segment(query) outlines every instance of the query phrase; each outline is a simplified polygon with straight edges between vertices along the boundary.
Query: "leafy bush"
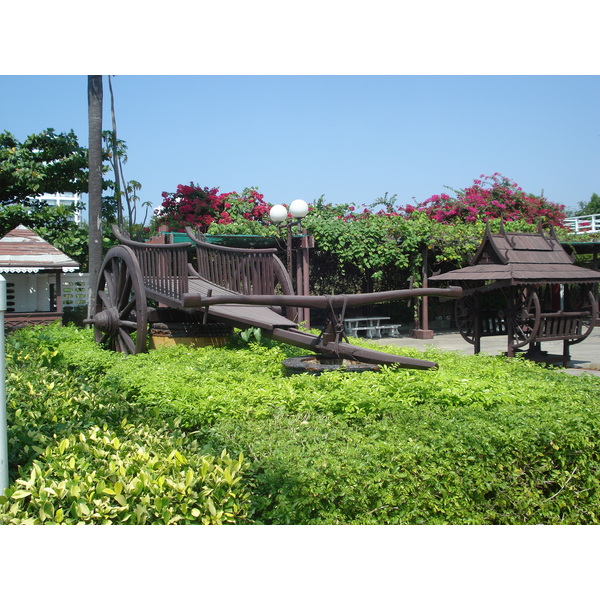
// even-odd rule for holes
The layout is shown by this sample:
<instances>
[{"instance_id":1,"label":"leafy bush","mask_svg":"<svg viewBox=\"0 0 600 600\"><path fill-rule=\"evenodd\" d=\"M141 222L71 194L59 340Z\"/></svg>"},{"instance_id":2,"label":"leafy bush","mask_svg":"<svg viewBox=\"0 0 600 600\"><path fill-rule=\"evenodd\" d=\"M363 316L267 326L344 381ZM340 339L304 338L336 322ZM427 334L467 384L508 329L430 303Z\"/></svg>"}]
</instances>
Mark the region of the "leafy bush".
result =
<instances>
[{"instance_id":1,"label":"leafy bush","mask_svg":"<svg viewBox=\"0 0 600 600\"><path fill-rule=\"evenodd\" d=\"M180 346L156 351L117 362L107 371L105 381L127 395L130 401L158 408L162 414L172 418L180 416L183 426L192 428L209 425L223 419L264 419L281 410L291 414L304 413L338 414L354 418L370 415L380 415L397 407L424 404L437 404L445 406L495 406L500 404L552 402L556 396L568 396L573 393L573 380L558 372L524 360L489 356L467 356L431 349L424 352L410 348L384 347L383 351L439 362L440 370L418 371L393 367L383 368L380 372L354 373L333 370L318 377L304 376L282 377L282 359L307 352L292 347L274 344L262 345L252 343L244 347L192 349ZM587 378L576 382L577 393L583 397L592 397L598 393L598 380ZM369 342L354 340L359 344L368 346Z\"/></svg>"},{"instance_id":2,"label":"leafy bush","mask_svg":"<svg viewBox=\"0 0 600 600\"><path fill-rule=\"evenodd\" d=\"M296 417L282 414L269 421L219 422L214 431L214 440L232 451L243 450L252 461L250 475L254 519L265 524L585 524L600 523L600 452L597 445L600 434L600 413L597 401L574 405L568 400L545 406L511 405L486 409L474 406L450 408L438 406L403 407L378 418L368 417L353 425L339 416L307 415Z\"/></svg>"},{"instance_id":3,"label":"leafy bush","mask_svg":"<svg viewBox=\"0 0 600 600\"><path fill-rule=\"evenodd\" d=\"M14 365L29 370L40 367L66 367L69 373L75 373L82 378L94 377L103 374L113 365L123 359L120 354L104 350L94 342L92 329L81 329L71 324L62 327L58 322L50 325L24 328L15 332L6 339L6 347L7 359Z\"/></svg>"},{"instance_id":4,"label":"leafy bush","mask_svg":"<svg viewBox=\"0 0 600 600\"><path fill-rule=\"evenodd\" d=\"M7 339L7 397L9 465L13 482L5 497L0 496L0 523L64 523L79 522L110 523L225 523L247 521L248 498L241 475L245 466L244 458L232 459L222 451L213 456L203 452L194 438L187 437L181 430L177 420L168 421L156 411L149 411L146 406L127 401L122 392L103 381L103 372L123 356L102 350L92 342L91 331L49 326L19 330Z\"/></svg>"},{"instance_id":5,"label":"leafy bush","mask_svg":"<svg viewBox=\"0 0 600 600\"><path fill-rule=\"evenodd\" d=\"M94 426L85 431L57 439L43 449L28 470L22 469L21 475L0 499L0 522L11 524L76 523L119 524L219 524L240 522L246 518L248 493L239 490L244 456L232 461L224 451L220 457L202 456L196 442L182 444L182 438L171 440L167 429L157 430L123 421L120 436L107 427Z\"/></svg>"},{"instance_id":6,"label":"leafy bush","mask_svg":"<svg viewBox=\"0 0 600 600\"><path fill-rule=\"evenodd\" d=\"M0 522L140 522L333 523L469 523L492 524L535 523L597 523L600 519L600 378L588 376L576 377L519 359L389 347L385 351L437 361L440 370L426 372L384 367L381 372L281 376L281 359L306 351L266 341L259 344L237 340L225 348L170 348L127 357L99 349L89 330L47 327L19 331L8 338L9 457L12 485L0 508ZM372 341L354 340L358 345L373 346Z\"/></svg>"}]
</instances>

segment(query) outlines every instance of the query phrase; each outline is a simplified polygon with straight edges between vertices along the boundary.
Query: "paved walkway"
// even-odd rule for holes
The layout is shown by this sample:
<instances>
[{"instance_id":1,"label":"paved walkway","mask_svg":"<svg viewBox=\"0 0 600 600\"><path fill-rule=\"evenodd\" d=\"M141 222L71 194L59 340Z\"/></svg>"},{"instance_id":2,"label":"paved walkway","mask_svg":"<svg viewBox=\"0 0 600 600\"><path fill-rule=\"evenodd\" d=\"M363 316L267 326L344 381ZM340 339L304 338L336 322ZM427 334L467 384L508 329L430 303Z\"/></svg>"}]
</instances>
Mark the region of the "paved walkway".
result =
<instances>
[{"instance_id":1,"label":"paved walkway","mask_svg":"<svg viewBox=\"0 0 600 600\"><path fill-rule=\"evenodd\" d=\"M584 373L600 376L600 327L596 327L587 339L570 347L571 357L570 368L564 370L571 374L580 375ZM436 333L433 339L427 340L416 339L406 336L391 338L382 338L376 341L384 345L419 348L424 348L431 346L444 350L457 351L467 354L473 354L473 346L464 340L460 334L454 331ZM481 352L492 355L497 355L507 351L507 340L505 336L483 337L481 343ZM541 349L551 355L562 355L562 342L544 342Z\"/></svg>"}]
</instances>

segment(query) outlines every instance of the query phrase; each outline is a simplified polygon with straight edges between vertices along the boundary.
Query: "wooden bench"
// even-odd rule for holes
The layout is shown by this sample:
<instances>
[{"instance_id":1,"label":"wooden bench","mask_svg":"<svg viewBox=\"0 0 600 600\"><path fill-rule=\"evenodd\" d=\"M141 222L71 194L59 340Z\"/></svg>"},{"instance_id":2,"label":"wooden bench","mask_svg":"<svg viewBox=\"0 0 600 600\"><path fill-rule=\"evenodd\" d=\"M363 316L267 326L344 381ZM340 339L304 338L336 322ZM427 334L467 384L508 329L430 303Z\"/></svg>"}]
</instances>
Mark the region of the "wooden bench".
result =
<instances>
[{"instance_id":1,"label":"wooden bench","mask_svg":"<svg viewBox=\"0 0 600 600\"><path fill-rule=\"evenodd\" d=\"M503 314L499 311L481 311L480 334L482 337L507 335L507 329L505 320Z\"/></svg>"},{"instance_id":2,"label":"wooden bench","mask_svg":"<svg viewBox=\"0 0 600 600\"><path fill-rule=\"evenodd\" d=\"M586 339L593 329L594 325L594 317L590 318L590 312L568 312L561 311L553 313L544 313L540 314L540 320L533 340L529 348L528 354L534 358L536 354L546 354L541 352L541 342L562 341L563 343L562 364L565 369L570 365L570 346L578 343Z\"/></svg>"},{"instance_id":3,"label":"wooden bench","mask_svg":"<svg viewBox=\"0 0 600 600\"><path fill-rule=\"evenodd\" d=\"M590 315L586 312L560 312L556 313L542 313L538 330L535 338L541 341L579 340L585 334L585 330L590 325L589 320Z\"/></svg>"}]
</instances>

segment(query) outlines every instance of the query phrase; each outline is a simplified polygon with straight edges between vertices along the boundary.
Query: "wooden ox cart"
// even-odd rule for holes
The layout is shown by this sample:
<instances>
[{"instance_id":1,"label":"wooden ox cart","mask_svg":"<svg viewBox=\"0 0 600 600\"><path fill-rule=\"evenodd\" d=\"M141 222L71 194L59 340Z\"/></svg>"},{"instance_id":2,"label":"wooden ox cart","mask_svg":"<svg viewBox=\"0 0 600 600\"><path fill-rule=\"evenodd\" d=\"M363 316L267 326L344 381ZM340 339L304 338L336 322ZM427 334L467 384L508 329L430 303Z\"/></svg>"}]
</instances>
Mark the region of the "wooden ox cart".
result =
<instances>
[{"instance_id":1,"label":"wooden ox cart","mask_svg":"<svg viewBox=\"0 0 600 600\"><path fill-rule=\"evenodd\" d=\"M195 266L188 261L192 243L156 244L133 242L113 228L120 245L109 250L103 263L96 288L93 316L88 322L94 325L96 340L113 350L133 354L145 351L149 323L161 320L161 306L170 308L171 319L200 318L204 323L217 322L240 328L258 327L266 337L306 349L322 355L375 364L393 364L408 368L427 369L438 367L434 362L409 358L358 347L349 343L344 332L344 319L346 308L426 295L458 298L461 293L460 288L441 289L437 288L397 290L365 294L323 296L295 295L290 277L273 249L238 249L208 244L188 228L187 232L195 247ZM326 309L328 317L322 332L316 335L300 329L294 309L301 307Z\"/></svg>"},{"instance_id":2,"label":"wooden ox cart","mask_svg":"<svg viewBox=\"0 0 600 600\"><path fill-rule=\"evenodd\" d=\"M428 281L435 281L459 284L463 287L463 296L457 301L455 313L457 326L464 339L474 345L474 353L481 352L481 337L502 335L507 336L507 356L514 356L518 349L529 346L528 353L532 358L542 358L541 342L563 341L562 363L566 368L570 360L570 346L582 342L592 331L598 320L597 284L600 280L600 272L575 266L571 258L561 246L553 232L547 237L540 228L537 234L507 233L502 226L500 233L492 235L488 226L483 240L470 266L430 277Z\"/></svg>"}]
</instances>

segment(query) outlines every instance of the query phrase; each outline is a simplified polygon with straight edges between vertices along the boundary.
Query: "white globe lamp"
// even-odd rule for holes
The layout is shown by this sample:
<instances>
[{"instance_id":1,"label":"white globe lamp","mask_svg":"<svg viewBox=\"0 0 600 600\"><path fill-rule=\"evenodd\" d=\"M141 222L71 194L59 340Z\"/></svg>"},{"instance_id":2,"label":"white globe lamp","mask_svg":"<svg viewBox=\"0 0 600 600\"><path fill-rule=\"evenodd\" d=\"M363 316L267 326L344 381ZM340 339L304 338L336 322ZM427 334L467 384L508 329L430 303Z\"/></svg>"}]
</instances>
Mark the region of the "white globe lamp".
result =
<instances>
[{"instance_id":1,"label":"white globe lamp","mask_svg":"<svg viewBox=\"0 0 600 600\"><path fill-rule=\"evenodd\" d=\"M285 221L288 215L288 210L283 205L280 204L272 206L269 213L272 222L276 224L283 223L281 222Z\"/></svg>"},{"instance_id":2,"label":"white globe lamp","mask_svg":"<svg viewBox=\"0 0 600 600\"><path fill-rule=\"evenodd\" d=\"M308 204L304 200L300 199L295 199L290 205L289 211L293 217L299 219L304 218L308 214L309 210Z\"/></svg>"}]
</instances>

